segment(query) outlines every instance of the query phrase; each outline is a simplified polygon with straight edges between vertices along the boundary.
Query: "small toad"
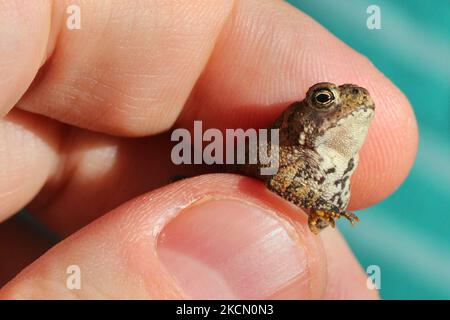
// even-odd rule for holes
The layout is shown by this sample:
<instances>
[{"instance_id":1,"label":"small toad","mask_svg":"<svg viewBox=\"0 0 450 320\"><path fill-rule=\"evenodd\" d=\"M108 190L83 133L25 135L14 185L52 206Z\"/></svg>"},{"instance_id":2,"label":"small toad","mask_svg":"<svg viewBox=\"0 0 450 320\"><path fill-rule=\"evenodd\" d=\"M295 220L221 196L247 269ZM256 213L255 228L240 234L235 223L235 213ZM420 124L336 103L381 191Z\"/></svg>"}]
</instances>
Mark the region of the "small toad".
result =
<instances>
[{"instance_id":1,"label":"small toad","mask_svg":"<svg viewBox=\"0 0 450 320\"><path fill-rule=\"evenodd\" d=\"M352 224L359 220L356 215L346 210L350 197L350 178L358 164L358 152L362 145L374 114L375 106L367 90L352 84L337 85L325 82L316 84L309 89L304 100L292 104L280 115L271 128L279 129L279 168L277 173L273 175L261 175L260 170L262 164L245 164L235 167L238 172L258 178L264 181L269 189L285 199L305 209L308 215L308 222L310 230L316 234L328 225L335 226L335 219L345 216Z\"/></svg>"}]
</instances>

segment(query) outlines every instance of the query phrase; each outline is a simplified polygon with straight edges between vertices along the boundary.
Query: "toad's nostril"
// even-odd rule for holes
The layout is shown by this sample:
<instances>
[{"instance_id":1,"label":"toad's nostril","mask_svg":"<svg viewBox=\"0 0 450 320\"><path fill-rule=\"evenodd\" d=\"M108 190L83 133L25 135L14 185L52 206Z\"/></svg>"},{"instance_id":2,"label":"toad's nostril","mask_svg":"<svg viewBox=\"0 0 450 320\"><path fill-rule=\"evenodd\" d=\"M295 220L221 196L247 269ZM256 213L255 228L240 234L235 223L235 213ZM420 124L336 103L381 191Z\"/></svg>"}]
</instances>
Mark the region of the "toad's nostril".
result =
<instances>
[{"instance_id":1,"label":"toad's nostril","mask_svg":"<svg viewBox=\"0 0 450 320\"><path fill-rule=\"evenodd\" d=\"M352 90L352 94L357 95L359 93L359 89L357 88L353 88Z\"/></svg>"}]
</instances>

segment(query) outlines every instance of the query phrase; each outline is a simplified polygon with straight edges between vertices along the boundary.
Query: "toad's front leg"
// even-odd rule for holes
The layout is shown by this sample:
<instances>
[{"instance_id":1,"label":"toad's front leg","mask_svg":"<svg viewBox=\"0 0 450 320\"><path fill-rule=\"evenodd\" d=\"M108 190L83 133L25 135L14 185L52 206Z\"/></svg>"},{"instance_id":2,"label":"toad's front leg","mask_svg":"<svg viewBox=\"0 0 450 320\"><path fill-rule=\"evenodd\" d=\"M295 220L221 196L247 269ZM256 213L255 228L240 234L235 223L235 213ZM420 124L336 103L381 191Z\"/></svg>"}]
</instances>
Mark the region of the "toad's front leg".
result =
<instances>
[{"instance_id":1,"label":"toad's front leg","mask_svg":"<svg viewBox=\"0 0 450 320\"><path fill-rule=\"evenodd\" d=\"M352 225L360 219L352 212L346 212L340 213L331 211L317 210L312 209L309 213L308 222L309 228L314 234L318 234L320 231L328 226L335 227L335 219L339 219L340 217L344 217L349 220Z\"/></svg>"}]
</instances>

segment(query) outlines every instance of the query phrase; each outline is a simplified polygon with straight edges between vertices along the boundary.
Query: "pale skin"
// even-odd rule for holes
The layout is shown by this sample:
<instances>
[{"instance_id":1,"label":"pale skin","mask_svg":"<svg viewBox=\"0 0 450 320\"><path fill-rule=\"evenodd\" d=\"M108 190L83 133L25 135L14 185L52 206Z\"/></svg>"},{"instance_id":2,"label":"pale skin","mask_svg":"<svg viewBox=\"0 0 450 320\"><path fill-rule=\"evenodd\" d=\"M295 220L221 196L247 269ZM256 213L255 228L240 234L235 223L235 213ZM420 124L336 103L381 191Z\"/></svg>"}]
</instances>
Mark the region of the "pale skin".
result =
<instances>
[{"instance_id":1,"label":"pale skin","mask_svg":"<svg viewBox=\"0 0 450 320\"><path fill-rule=\"evenodd\" d=\"M265 189L261 182L237 175L226 174L204 175L162 186L181 169L170 163L170 138L166 131L174 126L191 127L193 120L201 119L205 127L229 128L266 127L291 102L302 98L310 85L322 81L357 84L368 89L377 105L377 113L360 154L360 164L352 179L352 196L349 210L357 210L375 204L393 192L402 182L411 168L417 149L417 127L412 109L403 94L365 58L333 36L316 22L289 5L278 1L190 1L188 6L170 1L123 2L123 6L115 7L108 1L81 1L82 29L76 31L65 29L65 1L0 1L0 110L2 117L0 124L0 241L0 298L143 298L229 297L238 298L351 298L370 299L378 297L378 292L367 289L365 274L337 230L326 230L318 237L308 231L306 214ZM209 286L210 280L223 271L204 243L209 241L227 262L230 247L246 248L235 257L249 262L226 269L231 271ZM61 237L70 236L46 252L53 245L49 238L13 214L28 204L30 212ZM79 264L83 273L83 290L68 290L65 285L66 269L69 264ZM209 277L203 276L194 262L184 263L183 249L215 268ZM254 239L263 239L267 230L278 231L268 247ZM191 284L177 265L183 265L197 277ZM205 174L209 168L183 168L184 174ZM251 278L251 287L241 288L235 280ZM183 248L186 239L199 245ZM204 201L217 198L212 207ZM212 237L220 231L222 239ZM216 221L229 226L222 229ZM260 228L249 227L260 223Z\"/></svg>"}]
</instances>

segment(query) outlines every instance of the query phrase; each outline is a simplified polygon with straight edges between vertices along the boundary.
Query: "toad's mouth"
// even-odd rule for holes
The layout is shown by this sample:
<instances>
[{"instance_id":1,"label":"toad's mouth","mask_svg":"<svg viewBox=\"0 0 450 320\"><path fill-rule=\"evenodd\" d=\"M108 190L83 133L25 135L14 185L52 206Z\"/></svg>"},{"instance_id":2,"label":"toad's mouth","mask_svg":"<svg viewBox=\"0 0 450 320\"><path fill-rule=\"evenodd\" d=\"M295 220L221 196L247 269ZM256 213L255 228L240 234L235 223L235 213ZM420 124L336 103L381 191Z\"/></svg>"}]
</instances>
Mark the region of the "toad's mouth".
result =
<instances>
[{"instance_id":1,"label":"toad's mouth","mask_svg":"<svg viewBox=\"0 0 450 320\"><path fill-rule=\"evenodd\" d=\"M341 118L332 126L330 128L344 125L353 119L356 120L361 123L362 126L368 126L373 118L375 113L375 106L372 104L365 104L354 110Z\"/></svg>"}]
</instances>

